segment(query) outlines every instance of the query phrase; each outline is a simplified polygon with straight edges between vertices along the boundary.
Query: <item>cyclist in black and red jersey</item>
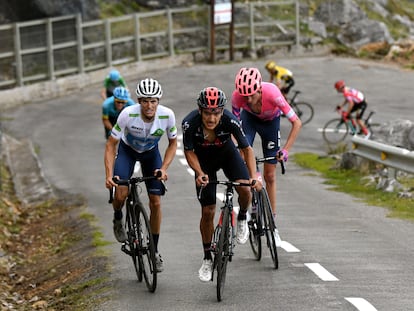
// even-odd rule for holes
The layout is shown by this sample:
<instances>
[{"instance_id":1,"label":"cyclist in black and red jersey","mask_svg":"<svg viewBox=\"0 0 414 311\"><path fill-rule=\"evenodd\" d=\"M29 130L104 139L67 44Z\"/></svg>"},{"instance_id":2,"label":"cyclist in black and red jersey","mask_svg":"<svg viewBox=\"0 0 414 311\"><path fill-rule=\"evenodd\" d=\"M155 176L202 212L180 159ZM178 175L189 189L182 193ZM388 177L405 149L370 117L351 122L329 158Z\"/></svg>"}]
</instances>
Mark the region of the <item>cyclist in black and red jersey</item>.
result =
<instances>
[{"instance_id":1,"label":"cyclist in black and red jersey","mask_svg":"<svg viewBox=\"0 0 414 311\"><path fill-rule=\"evenodd\" d=\"M208 180L217 180L217 173L221 168L227 178L232 181L245 182L251 183L253 187L260 190L261 184L253 179L256 173L255 158L253 149L249 144L241 127L240 123L232 113L224 108L227 100L223 91L215 87L207 87L201 91L197 100L198 108L187 115L182 122L184 151L189 166L194 170L197 194L202 186L204 188L199 199L202 209L200 228L204 252L203 264L199 271L200 280L206 282L211 280L212 274L212 264L211 243L214 230L214 218L216 207L216 184L208 184ZM239 197L240 211L237 218L237 242L243 244L247 242L249 231L247 225L246 213L251 203L251 192L249 187L236 187ZM232 139L233 135L240 149L244 156L245 162Z\"/></svg>"}]
</instances>

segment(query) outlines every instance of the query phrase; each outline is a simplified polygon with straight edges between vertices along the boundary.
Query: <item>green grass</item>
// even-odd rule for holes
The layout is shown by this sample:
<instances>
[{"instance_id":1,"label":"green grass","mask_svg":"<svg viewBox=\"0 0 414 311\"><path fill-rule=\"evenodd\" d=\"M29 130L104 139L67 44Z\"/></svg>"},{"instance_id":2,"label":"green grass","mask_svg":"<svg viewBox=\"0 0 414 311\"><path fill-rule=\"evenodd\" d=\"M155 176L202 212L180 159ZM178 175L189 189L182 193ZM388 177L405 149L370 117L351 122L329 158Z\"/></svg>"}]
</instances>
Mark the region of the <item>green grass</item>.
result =
<instances>
[{"instance_id":1,"label":"green grass","mask_svg":"<svg viewBox=\"0 0 414 311\"><path fill-rule=\"evenodd\" d=\"M347 193L364 202L369 205L384 207L390 211L389 216L409 220L414 221L414 198L400 198L396 192L389 193L376 189L376 184L368 184L366 180L366 175L362 174L360 170L354 169L348 170L337 168L337 161L334 157L328 156L320 156L316 154L308 153L299 153L294 155L294 162L300 166L311 169L319 173L326 179L325 184L332 186L331 190ZM406 177L398 180L403 186L410 189L414 189L414 179L411 177Z\"/></svg>"}]
</instances>

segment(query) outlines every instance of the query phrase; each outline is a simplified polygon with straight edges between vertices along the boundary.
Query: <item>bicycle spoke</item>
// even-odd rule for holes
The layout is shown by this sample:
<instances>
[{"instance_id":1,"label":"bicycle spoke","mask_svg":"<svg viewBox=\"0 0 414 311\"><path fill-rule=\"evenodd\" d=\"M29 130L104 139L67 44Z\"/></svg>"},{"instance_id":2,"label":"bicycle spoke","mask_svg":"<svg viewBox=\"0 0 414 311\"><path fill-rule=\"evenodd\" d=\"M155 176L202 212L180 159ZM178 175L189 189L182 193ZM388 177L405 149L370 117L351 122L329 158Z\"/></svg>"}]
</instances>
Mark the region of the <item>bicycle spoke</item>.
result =
<instances>
[{"instance_id":1,"label":"bicycle spoke","mask_svg":"<svg viewBox=\"0 0 414 311\"><path fill-rule=\"evenodd\" d=\"M261 195L264 213L264 217L263 221L265 222L265 229L267 241L267 245L269 248L274 266L275 269L278 269L279 262L278 261L278 257L275 238L274 233L275 228L276 228L270 203L267 193L265 189L262 189L262 195Z\"/></svg>"},{"instance_id":2,"label":"bicycle spoke","mask_svg":"<svg viewBox=\"0 0 414 311\"><path fill-rule=\"evenodd\" d=\"M303 102L298 102L294 104L293 108L296 113L299 117L301 119L302 125L304 125L310 122L313 118L314 112L313 108L309 103Z\"/></svg>"},{"instance_id":3,"label":"bicycle spoke","mask_svg":"<svg viewBox=\"0 0 414 311\"><path fill-rule=\"evenodd\" d=\"M339 118L335 119L333 119L327 122L324 127L322 132L324 140L329 144L337 144L341 142L345 139L348 134L348 126L346 122L343 122L343 120Z\"/></svg>"},{"instance_id":4,"label":"bicycle spoke","mask_svg":"<svg viewBox=\"0 0 414 311\"><path fill-rule=\"evenodd\" d=\"M142 208L143 209L138 208L138 221L139 226L138 228L139 236L138 240L139 244L138 252L141 259L144 277L147 287L150 292L154 292L156 288L157 282L156 260L155 257L155 248L152 236L150 232L150 226L148 217L146 211Z\"/></svg>"},{"instance_id":5,"label":"bicycle spoke","mask_svg":"<svg viewBox=\"0 0 414 311\"><path fill-rule=\"evenodd\" d=\"M230 234L230 214L229 209L225 208L223 212L222 230L221 230L217 247L217 256L216 260L217 268L217 298L220 302L222 299L225 284L227 264L229 260L230 252L230 245L229 245L231 237Z\"/></svg>"},{"instance_id":6,"label":"bicycle spoke","mask_svg":"<svg viewBox=\"0 0 414 311\"><path fill-rule=\"evenodd\" d=\"M248 222L249 228L249 240L254 256L257 261L261 260L262 251L261 238L261 228L262 226L260 216L260 212L262 208L261 205L259 192L254 191L253 194L256 198L257 199L253 198L253 200L258 203L257 204L256 213L252 215L252 219Z\"/></svg>"}]
</instances>

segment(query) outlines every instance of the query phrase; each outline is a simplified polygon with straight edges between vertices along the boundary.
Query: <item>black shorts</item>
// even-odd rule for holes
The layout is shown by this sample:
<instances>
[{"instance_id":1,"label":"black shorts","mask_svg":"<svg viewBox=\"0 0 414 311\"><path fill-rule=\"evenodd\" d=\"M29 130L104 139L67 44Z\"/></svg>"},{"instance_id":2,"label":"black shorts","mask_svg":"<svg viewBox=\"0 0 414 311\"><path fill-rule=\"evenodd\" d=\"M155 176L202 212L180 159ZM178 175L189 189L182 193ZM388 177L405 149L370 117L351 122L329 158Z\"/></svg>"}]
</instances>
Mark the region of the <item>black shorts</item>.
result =
<instances>
[{"instance_id":1,"label":"black shorts","mask_svg":"<svg viewBox=\"0 0 414 311\"><path fill-rule=\"evenodd\" d=\"M215 148L200 148L194 151L198 157L202 169L209 177L209 181L217 180L217 172L221 169L228 180L234 181L240 179L249 180L249 173L247 167L238 150L231 141L221 148L213 147ZM199 200L201 206L204 206L216 204L216 191L217 185L213 184L208 184L202 191ZM200 187L196 187L197 197L200 191Z\"/></svg>"},{"instance_id":2,"label":"black shorts","mask_svg":"<svg viewBox=\"0 0 414 311\"><path fill-rule=\"evenodd\" d=\"M362 119L364 113L367 107L367 104L365 100L358 104L356 104L354 105L351 111L351 113L356 112L356 119Z\"/></svg>"}]
</instances>

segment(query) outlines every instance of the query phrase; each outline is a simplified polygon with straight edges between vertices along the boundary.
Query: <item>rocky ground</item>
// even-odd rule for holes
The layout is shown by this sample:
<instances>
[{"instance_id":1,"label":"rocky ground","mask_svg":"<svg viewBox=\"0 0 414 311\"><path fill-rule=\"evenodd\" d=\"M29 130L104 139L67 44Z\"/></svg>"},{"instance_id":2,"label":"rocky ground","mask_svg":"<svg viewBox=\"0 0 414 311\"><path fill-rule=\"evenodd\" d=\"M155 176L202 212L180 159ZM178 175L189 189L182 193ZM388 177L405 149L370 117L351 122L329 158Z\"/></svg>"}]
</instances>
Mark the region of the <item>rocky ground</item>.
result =
<instances>
[{"instance_id":1,"label":"rocky ground","mask_svg":"<svg viewBox=\"0 0 414 311\"><path fill-rule=\"evenodd\" d=\"M10 150L15 142L9 140L6 148L2 149L1 166L0 192L1 196L0 203L0 310L91 310L98 300L105 299L105 289L107 278L106 271L106 258L98 254L95 246L97 237L91 222L92 218L84 213L84 203L82 198L68 195L54 191L54 196L46 195L47 200L43 201L28 195L31 200L21 201L16 194L16 189L25 188L25 192L45 192L45 188L39 188L41 183L36 178L24 179L19 177L19 172L10 168L18 161L33 162L33 156L30 150L22 151L11 160L5 149ZM34 166L30 171L38 173L38 167Z\"/></svg>"}]
</instances>

